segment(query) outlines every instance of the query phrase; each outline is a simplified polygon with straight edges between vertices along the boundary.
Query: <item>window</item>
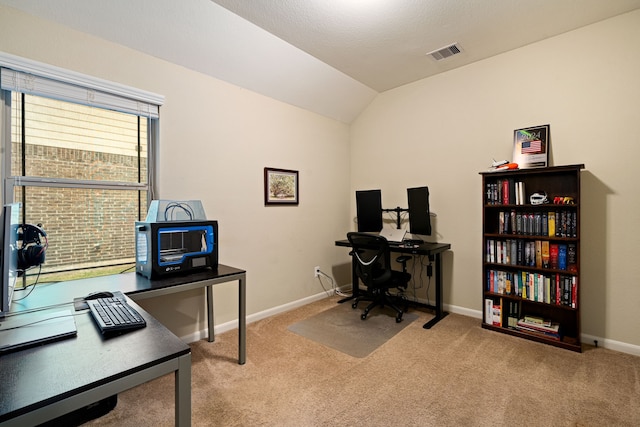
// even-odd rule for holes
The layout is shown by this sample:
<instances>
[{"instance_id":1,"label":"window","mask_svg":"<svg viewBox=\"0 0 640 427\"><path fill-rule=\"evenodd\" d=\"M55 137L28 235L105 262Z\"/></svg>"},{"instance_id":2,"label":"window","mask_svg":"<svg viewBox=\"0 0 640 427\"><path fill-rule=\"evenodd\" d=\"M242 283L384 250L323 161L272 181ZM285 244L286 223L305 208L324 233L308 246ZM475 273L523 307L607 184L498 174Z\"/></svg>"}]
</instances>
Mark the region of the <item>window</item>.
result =
<instances>
[{"instance_id":1,"label":"window","mask_svg":"<svg viewBox=\"0 0 640 427\"><path fill-rule=\"evenodd\" d=\"M78 75L56 69L52 79L50 66L41 74L6 68L1 69L3 108L2 132L4 151L2 174L4 185L3 203L20 202L23 222L42 226L47 235L46 263L26 271L26 283L57 281L119 272L134 266L135 260L134 222L145 218L148 205L152 198L155 180L154 153L157 143L158 105L122 97L123 87L114 84L115 92L104 89L109 83L82 76L87 87L77 85ZM67 74L73 78L73 85L66 81Z\"/></svg>"}]
</instances>

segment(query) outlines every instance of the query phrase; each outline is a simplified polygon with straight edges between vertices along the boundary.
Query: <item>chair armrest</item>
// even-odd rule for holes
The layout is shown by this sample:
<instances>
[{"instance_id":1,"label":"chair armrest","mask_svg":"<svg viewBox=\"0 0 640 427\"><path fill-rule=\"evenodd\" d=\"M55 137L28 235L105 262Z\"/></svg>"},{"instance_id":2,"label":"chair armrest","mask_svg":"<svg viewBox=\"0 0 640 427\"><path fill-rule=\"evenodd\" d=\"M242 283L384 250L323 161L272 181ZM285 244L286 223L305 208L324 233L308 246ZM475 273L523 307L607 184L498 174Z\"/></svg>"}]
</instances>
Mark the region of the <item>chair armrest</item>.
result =
<instances>
[{"instance_id":1,"label":"chair armrest","mask_svg":"<svg viewBox=\"0 0 640 427\"><path fill-rule=\"evenodd\" d=\"M397 263L398 262L404 264L412 258L411 256L406 255L402 255L396 258Z\"/></svg>"}]
</instances>

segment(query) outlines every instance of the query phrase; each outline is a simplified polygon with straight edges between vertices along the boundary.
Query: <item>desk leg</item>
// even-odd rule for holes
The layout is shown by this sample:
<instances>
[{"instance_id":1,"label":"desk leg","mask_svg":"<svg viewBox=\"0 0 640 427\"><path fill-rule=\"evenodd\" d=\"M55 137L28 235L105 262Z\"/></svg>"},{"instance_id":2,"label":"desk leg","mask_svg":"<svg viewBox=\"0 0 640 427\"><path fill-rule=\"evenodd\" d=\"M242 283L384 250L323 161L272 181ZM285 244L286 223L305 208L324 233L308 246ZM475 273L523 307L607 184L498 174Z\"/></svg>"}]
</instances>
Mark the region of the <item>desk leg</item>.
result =
<instances>
[{"instance_id":1,"label":"desk leg","mask_svg":"<svg viewBox=\"0 0 640 427\"><path fill-rule=\"evenodd\" d=\"M435 317L423 325L423 328L429 329L445 317L448 313L443 311L443 299L442 290L443 286L442 281L442 267L441 254L439 253L435 255L436 271L436 296Z\"/></svg>"},{"instance_id":2,"label":"desk leg","mask_svg":"<svg viewBox=\"0 0 640 427\"><path fill-rule=\"evenodd\" d=\"M239 318L239 359L238 363L241 365L245 364L246 360L246 275L239 279Z\"/></svg>"},{"instance_id":3,"label":"desk leg","mask_svg":"<svg viewBox=\"0 0 640 427\"><path fill-rule=\"evenodd\" d=\"M208 335L208 342L215 342L214 325L214 316L213 293L213 285L206 286L207 309Z\"/></svg>"},{"instance_id":4,"label":"desk leg","mask_svg":"<svg viewBox=\"0 0 640 427\"><path fill-rule=\"evenodd\" d=\"M359 279L356 272L356 264L355 257L352 256L352 292L351 296L349 296L338 301L338 303L343 303L356 298L359 296Z\"/></svg>"},{"instance_id":5,"label":"desk leg","mask_svg":"<svg viewBox=\"0 0 640 427\"><path fill-rule=\"evenodd\" d=\"M184 427L191 426L191 353L178 358L178 368L175 372L175 425L178 427Z\"/></svg>"}]
</instances>

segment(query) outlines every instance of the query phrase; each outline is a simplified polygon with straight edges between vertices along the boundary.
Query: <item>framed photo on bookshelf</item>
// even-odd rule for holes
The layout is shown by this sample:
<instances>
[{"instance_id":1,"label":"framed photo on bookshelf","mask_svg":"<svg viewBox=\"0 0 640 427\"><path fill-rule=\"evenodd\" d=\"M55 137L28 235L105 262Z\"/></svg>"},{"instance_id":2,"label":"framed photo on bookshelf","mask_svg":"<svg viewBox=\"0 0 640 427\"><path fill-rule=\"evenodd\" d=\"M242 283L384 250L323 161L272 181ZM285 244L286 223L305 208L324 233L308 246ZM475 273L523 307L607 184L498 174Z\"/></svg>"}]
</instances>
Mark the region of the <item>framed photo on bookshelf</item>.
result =
<instances>
[{"instance_id":1,"label":"framed photo on bookshelf","mask_svg":"<svg viewBox=\"0 0 640 427\"><path fill-rule=\"evenodd\" d=\"M533 127L518 129L514 130L514 140L513 157L512 162L518 164L519 169L549 167L550 131L550 124Z\"/></svg>"},{"instance_id":2,"label":"framed photo on bookshelf","mask_svg":"<svg viewBox=\"0 0 640 427\"><path fill-rule=\"evenodd\" d=\"M270 168L266 167L264 170L264 191L265 205L298 205L299 201L299 190L298 171L293 170Z\"/></svg>"}]
</instances>

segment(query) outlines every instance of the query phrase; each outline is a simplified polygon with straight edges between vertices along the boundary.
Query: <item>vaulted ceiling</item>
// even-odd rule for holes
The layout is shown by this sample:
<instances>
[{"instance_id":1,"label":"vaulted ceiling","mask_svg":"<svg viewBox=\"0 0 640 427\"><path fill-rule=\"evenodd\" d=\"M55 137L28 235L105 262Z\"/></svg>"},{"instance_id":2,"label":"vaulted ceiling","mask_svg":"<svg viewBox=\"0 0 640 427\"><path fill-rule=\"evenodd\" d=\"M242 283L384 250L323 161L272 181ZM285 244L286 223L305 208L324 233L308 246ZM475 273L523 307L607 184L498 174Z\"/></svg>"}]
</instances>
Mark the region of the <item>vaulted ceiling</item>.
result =
<instances>
[{"instance_id":1,"label":"vaulted ceiling","mask_svg":"<svg viewBox=\"0 0 640 427\"><path fill-rule=\"evenodd\" d=\"M640 0L285 0L269 1L239 0L0 0L0 4L97 36L347 123L354 119L378 93L511 50L639 8ZM457 47L443 51L445 58L437 61L430 53L453 45ZM449 56L457 48L461 53Z\"/></svg>"}]
</instances>

